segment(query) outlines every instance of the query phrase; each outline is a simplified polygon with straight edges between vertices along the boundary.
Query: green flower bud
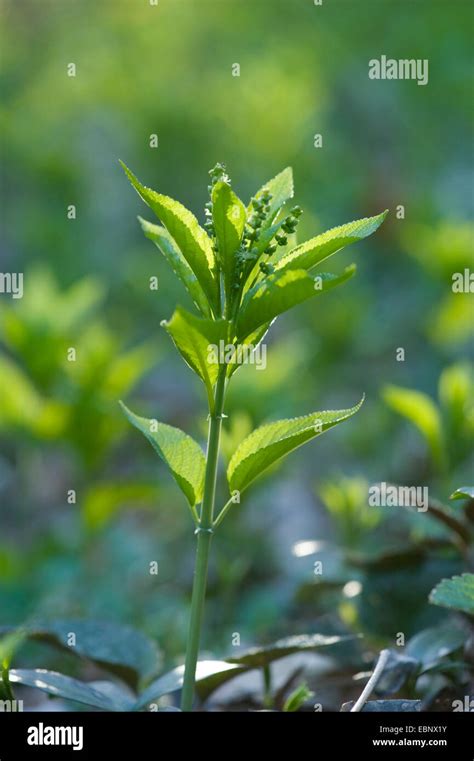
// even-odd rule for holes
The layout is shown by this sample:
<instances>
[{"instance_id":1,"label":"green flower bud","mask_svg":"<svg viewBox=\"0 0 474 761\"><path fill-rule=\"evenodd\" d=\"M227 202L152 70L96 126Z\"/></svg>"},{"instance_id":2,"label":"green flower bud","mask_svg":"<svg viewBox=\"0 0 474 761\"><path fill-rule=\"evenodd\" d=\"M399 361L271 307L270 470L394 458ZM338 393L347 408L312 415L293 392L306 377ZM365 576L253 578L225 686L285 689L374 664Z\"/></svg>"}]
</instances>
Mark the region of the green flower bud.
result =
<instances>
[{"instance_id":1,"label":"green flower bud","mask_svg":"<svg viewBox=\"0 0 474 761\"><path fill-rule=\"evenodd\" d=\"M277 245L273 244L270 244L264 251L264 253L270 255L274 253L277 249Z\"/></svg>"}]
</instances>

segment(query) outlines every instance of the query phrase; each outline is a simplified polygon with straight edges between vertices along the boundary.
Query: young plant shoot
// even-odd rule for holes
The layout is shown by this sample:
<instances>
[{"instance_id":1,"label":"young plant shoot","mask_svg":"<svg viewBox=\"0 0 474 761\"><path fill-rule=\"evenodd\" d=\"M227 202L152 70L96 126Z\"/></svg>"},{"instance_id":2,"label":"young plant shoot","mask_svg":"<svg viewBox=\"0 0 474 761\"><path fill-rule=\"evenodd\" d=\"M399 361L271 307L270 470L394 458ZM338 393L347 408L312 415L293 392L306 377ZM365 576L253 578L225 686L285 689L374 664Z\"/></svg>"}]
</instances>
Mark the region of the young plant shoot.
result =
<instances>
[{"instance_id":1,"label":"young plant shoot","mask_svg":"<svg viewBox=\"0 0 474 761\"><path fill-rule=\"evenodd\" d=\"M193 300L196 312L192 313L179 306L164 326L182 357L203 382L207 394L209 429L206 453L189 435L167 424L137 416L123 405L124 412L131 423L142 432L168 467L185 496L195 525L197 548L181 708L188 712L193 706L196 665L198 661L211 539L223 520L248 486L271 465L291 451L353 415L361 406L362 400L348 409L315 412L298 417L269 423L256 429L240 443L229 462L227 475L230 497L225 505L215 511L216 482L226 391L235 371L264 338L272 323L279 315L293 307L343 284L355 274L355 265L348 266L340 275L313 270L337 251L372 234L383 222L387 212L339 226L297 245L291 246L303 210L298 205L285 209L293 195L292 169L287 168L263 186L246 206L234 192L224 166L218 163L210 172L209 199L205 209L206 221L202 228L193 214L178 201L142 185L126 166L122 165L132 185L162 224L155 224L140 218L143 233L155 243Z\"/></svg>"}]
</instances>

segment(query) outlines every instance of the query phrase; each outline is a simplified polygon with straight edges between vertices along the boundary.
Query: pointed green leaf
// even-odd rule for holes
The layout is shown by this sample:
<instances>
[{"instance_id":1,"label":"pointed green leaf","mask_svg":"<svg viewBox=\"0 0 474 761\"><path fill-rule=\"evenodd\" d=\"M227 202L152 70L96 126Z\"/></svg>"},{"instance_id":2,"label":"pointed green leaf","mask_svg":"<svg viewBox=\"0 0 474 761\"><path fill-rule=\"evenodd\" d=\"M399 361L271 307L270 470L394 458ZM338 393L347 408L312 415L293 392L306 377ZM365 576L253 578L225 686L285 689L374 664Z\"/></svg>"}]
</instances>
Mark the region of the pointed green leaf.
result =
<instances>
[{"instance_id":1,"label":"pointed green leaf","mask_svg":"<svg viewBox=\"0 0 474 761\"><path fill-rule=\"evenodd\" d=\"M206 387L209 399L212 400L212 390L217 378L219 367L219 356L218 352L221 340L224 344L227 344L228 322L223 320L209 320L197 317L178 307L173 314L170 320L162 323L186 362L203 381Z\"/></svg>"},{"instance_id":2,"label":"pointed green leaf","mask_svg":"<svg viewBox=\"0 0 474 761\"><path fill-rule=\"evenodd\" d=\"M382 392L383 398L387 405L396 412L407 419L418 428L424 437L435 461L440 468L445 466L445 453L440 412L431 398L425 393L410 389L389 385Z\"/></svg>"},{"instance_id":3,"label":"pointed green leaf","mask_svg":"<svg viewBox=\"0 0 474 761\"><path fill-rule=\"evenodd\" d=\"M243 300L237 323L237 335L239 339L244 338L261 325L270 321L278 315L296 305L314 296L327 291L348 280L356 271L355 265L351 265L340 275L321 273L315 278L311 277L305 270L293 270L277 272L265 278L248 291Z\"/></svg>"},{"instance_id":4,"label":"pointed green leaf","mask_svg":"<svg viewBox=\"0 0 474 761\"><path fill-rule=\"evenodd\" d=\"M192 270L182 255L171 236L165 228L161 226L153 224L139 217L138 217L143 231L146 237L155 243L174 272L184 285L195 303L204 316L210 316L210 311L207 299L204 292Z\"/></svg>"},{"instance_id":5,"label":"pointed green leaf","mask_svg":"<svg viewBox=\"0 0 474 761\"><path fill-rule=\"evenodd\" d=\"M285 701L283 708L283 712L297 712L314 694L307 686L306 682L304 682L292 691Z\"/></svg>"},{"instance_id":6,"label":"pointed green leaf","mask_svg":"<svg viewBox=\"0 0 474 761\"><path fill-rule=\"evenodd\" d=\"M241 242L246 220L246 210L244 205L226 182L220 181L215 184L212 192L213 214L213 221L218 247L218 253L224 275L224 279L226 294L230 296L235 266L235 254Z\"/></svg>"},{"instance_id":7,"label":"pointed green leaf","mask_svg":"<svg viewBox=\"0 0 474 761\"><path fill-rule=\"evenodd\" d=\"M205 464L205 456L200 446L188 435L179 429L159 422L155 420L137 416L127 408L124 404L120 402L122 408L129 421L139 430L143 433L160 457L168 466L173 476L188 500L190 505L193 506L201 502L204 484Z\"/></svg>"},{"instance_id":8,"label":"pointed green leaf","mask_svg":"<svg viewBox=\"0 0 474 761\"><path fill-rule=\"evenodd\" d=\"M264 228L270 225L274 220L280 209L288 200L292 198L294 193L293 176L292 167L287 167L281 172L265 184L255 195L256 198L259 198L265 190L269 190L272 195L269 214L262 228ZM251 204L249 204L248 211L252 210Z\"/></svg>"},{"instance_id":9,"label":"pointed green leaf","mask_svg":"<svg viewBox=\"0 0 474 761\"><path fill-rule=\"evenodd\" d=\"M474 486L465 486L457 489L449 496L450 500L455 500L474 499Z\"/></svg>"},{"instance_id":10,"label":"pointed green leaf","mask_svg":"<svg viewBox=\"0 0 474 761\"><path fill-rule=\"evenodd\" d=\"M102 691L97 687L59 673L42 669L16 669L10 671L9 677L12 684L21 684L38 689L51 695L106 711L130 711L133 705L133 700L128 698L126 694L116 688L112 692L109 687Z\"/></svg>"},{"instance_id":11,"label":"pointed green leaf","mask_svg":"<svg viewBox=\"0 0 474 761\"><path fill-rule=\"evenodd\" d=\"M254 430L239 446L232 457L227 470L227 476L231 492L236 489L241 492L266 469L287 454L308 441L355 414L360 408L363 402L363 398L358 404L349 409L334 411L321 411L297 418L282 420L265 425Z\"/></svg>"},{"instance_id":12,"label":"pointed green leaf","mask_svg":"<svg viewBox=\"0 0 474 761\"><path fill-rule=\"evenodd\" d=\"M210 238L200 226L195 216L184 206L179 202L142 185L130 170L121 162L123 168L135 190L154 212L166 228L178 246L183 256L196 276L206 295L211 304L215 306L217 302L218 292L218 285L212 274L215 266L215 261Z\"/></svg>"},{"instance_id":13,"label":"pointed green leaf","mask_svg":"<svg viewBox=\"0 0 474 761\"><path fill-rule=\"evenodd\" d=\"M429 598L431 603L441 606L464 612L474 616L474 574L465 573L460 576L454 576L448 579L443 579L431 592Z\"/></svg>"},{"instance_id":14,"label":"pointed green leaf","mask_svg":"<svg viewBox=\"0 0 474 761\"><path fill-rule=\"evenodd\" d=\"M301 269L310 269L341 249L370 235L378 229L388 213L387 209L379 215L354 221L331 229L301 244L281 258L276 265L276 270Z\"/></svg>"}]
</instances>

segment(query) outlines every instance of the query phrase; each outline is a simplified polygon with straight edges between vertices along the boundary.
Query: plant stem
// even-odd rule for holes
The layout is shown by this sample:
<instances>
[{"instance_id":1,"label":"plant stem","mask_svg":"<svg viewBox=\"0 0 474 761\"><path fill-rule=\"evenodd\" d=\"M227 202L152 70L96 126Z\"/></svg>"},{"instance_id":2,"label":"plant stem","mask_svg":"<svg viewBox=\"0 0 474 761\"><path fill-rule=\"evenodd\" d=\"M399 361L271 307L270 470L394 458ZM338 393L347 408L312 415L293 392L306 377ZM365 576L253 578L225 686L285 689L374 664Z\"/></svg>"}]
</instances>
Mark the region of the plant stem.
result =
<instances>
[{"instance_id":1,"label":"plant stem","mask_svg":"<svg viewBox=\"0 0 474 761\"><path fill-rule=\"evenodd\" d=\"M351 712L361 712L365 704L375 688L390 657L390 652L387 648L380 652L378 660L373 672L360 696L351 709Z\"/></svg>"},{"instance_id":2,"label":"plant stem","mask_svg":"<svg viewBox=\"0 0 474 761\"><path fill-rule=\"evenodd\" d=\"M197 546L189 629L181 704L181 710L186 711L192 710L194 694L196 666L198 658L206 589L209 553L213 530L213 518L221 427L224 404L226 377L226 364L220 370L215 389L214 408L210 415L204 490L199 526L196 531L197 535Z\"/></svg>"}]
</instances>

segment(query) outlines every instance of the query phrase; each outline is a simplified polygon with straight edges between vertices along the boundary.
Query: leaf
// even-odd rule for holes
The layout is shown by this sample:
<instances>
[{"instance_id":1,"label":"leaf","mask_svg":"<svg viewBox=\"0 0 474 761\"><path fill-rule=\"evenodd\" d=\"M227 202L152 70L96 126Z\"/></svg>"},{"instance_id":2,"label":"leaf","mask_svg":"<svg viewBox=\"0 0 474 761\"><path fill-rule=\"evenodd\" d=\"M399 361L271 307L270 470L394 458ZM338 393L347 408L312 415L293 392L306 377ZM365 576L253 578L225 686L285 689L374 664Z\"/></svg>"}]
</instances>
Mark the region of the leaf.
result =
<instances>
[{"instance_id":1,"label":"leaf","mask_svg":"<svg viewBox=\"0 0 474 761\"><path fill-rule=\"evenodd\" d=\"M448 579L444 579L430 592L429 599L431 603L463 612L474 616L474 574L466 573L459 576L454 576Z\"/></svg>"},{"instance_id":2,"label":"leaf","mask_svg":"<svg viewBox=\"0 0 474 761\"><path fill-rule=\"evenodd\" d=\"M132 627L114 622L73 619L41 621L21 627L21 634L30 639L36 640L68 652L72 655L88 658L103 668L114 673L131 685L136 686L139 680L149 677L156 672L160 660L158 649L153 641ZM68 643L71 632L75 637L75 645L71 647ZM11 630L11 627L3 627L3 630Z\"/></svg>"},{"instance_id":3,"label":"leaf","mask_svg":"<svg viewBox=\"0 0 474 761\"><path fill-rule=\"evenodd\" d=\"M119 402L127 418L135 427L143 433L160 457L168 466L174 478L188 500L191 506L198 504L202 499L204 485L205 463L205 456L200 446L188 435L179 429L159 422L155 420L137 416L127 408L124 404Z\"/></svg>"},{"instance_id":4,"label":"leaf","mask_svg":"<svg viewBox=\"0 0 474 761\"><path fill-rule=\"evenodd\" d=\"M220 342L227 344L228 322L223 320L210 320L196 317L178 306L169 321L161 323L170 335L176 347L186 362L191 368L203 381L206 387L211 408L213 395L212 389L217 379L219 368L219 352Z\"/></svg>"},{"instance_id":5,"label":"leaf","mask_svg":"<svg viewBox=\"0 0 474 761\"><path fill-rule=\"evenodd\" d=\"M425 438L435 462L438 466L443 467L445 463L445 454L440 413L435 404L428 395L418 391L389 385L382 392L383 399L389 407L415 425Z\"/></svg>"},{"instance_id":6,"label":"leaf","mask_svg":"<svg viewBox=\"0 0 474 761\"><path fill-rule=\"evenodd\" d=\"M245 669L240 668L236 665L231 664L224 661L208 660L208 661L198 661L196 671L196 688L202 699L227 680L242 673ZM179 666L156 680L145 689L134 706L134 710L142 710L162 696L174 692L182 687L184 676L184 666Z\"/></svg>"},{"instance_id":7,"label":"leaf","mask_svg":"<svg viewBox=\"0 0 474 761\"><path fill-rule=\"evenodd\" d=\"M246 208L226 182L220 181L215 184L212 192L213 214L213 221L218 247L218 254L224 275L225 289L228 299L231 295L235 266L235 255L241 242L246 220Z\"/></svg>"},{"instance_id":8,"label":"leaf","mask_svg":"<svg viewBox=\"0 0 474 761\"><path fill-rule=\"evenodd\" d=\"M462 627L454 624L451 621L440 625L428 628L419 632L409 640L405 649L406 655L417 660L425 668L435 663L463 647L466 639L466 633Z\"/></svg>"},{"instance_id":9,"label":"leaf","mask_svg":"<svg viewBox=\"0 0 474 761\"><path fill-rule=\"evenodd\" d=\"M183 257L168 231L163 227L151 223L138 216L143 231L146 237L154 242L161 252L175 274L179 278L186 288L196 305L204 316L210 316L210 311L207 299L203 290L191 268Z\"/></svg>"},{"instance_id":10,"label":"leaf","mask_svg":"<svg viewBox=\"0 0 474 761\"><path fill-rule=\"evenodd\" d=\"M272 197L270 204L270 211L262 227L263 230L272 223L281 208L294 194L293 175L291 167L287 167L264 185L260 189L255 195L256 198L259 198L265 190L271 191ZM252 207L250 203L247 210L249 213Z\"/></svg>"},{"instance_id":11,"label":"leaf","mask_svg":"<svg viewBox=\"0 0 474 761\"><path fill-rule=\"evenodd\" d=\"M305 681L294 690L291 693L286 700L283 706L283 712L295 712L299 710L314 694L307 686Z\"/></svg>"},{"instance_id":12,"label":"leaf","mask_svg":"<svg viewBox=\"0 0 474 761\"><path fill-rule=\"evenodd\" d=\"M449 500L455 500L474 499L474 486L466 486L457 488L454 493L450 495Z\"/></svg>"},{"instance_id":13,"label":"leaf","mask_svg":"<svg viewBox=\"0 0 474 761\"><path fill-rule=\"evenodd\" d=\"M68 411L67 406L59 402L41 397L27 375L11 360L6 355L0 354L0 430L15 428L25 430L42 439L54 439L61 435L68 420Z\"/></svg>"},{"instance_id":14,"label":"leaf","mask_svg":"<svg viewBox=\"0 0 474 761\"><path fill-rule=\"evenodd\" d=\"M157 488L155 484L134 482L101 482L92 485L87 491L84 500L82 510L87 527L95 531L104 527L120 510L129 505L138 506L150 506L156 502L157 494Z\"/></svg>"},{"instance_id":15,"label":"leaf","mask_svg":"<svg viewBox=\"0 0 474 761\"><path fill-rule=\"evenodd\" d=\"M35 688L54 696L59 697L106 711L130 711L134 702L130 699L126 699L125 694L117 690L104 692L86 683L59 673L42 669L16 669L10 671L10 682L20 684Z\"/></svg>"},{"instance_id":16,"label":"leaf","mask_svg":"<svg viewBox=\"0 0 474 761\"><path fill-rule=\"evenodd\" d=\"M239 446L232 457L227 472L227 476L231 492L236 489L241 492L268 467L287 454L318 435L350 417L358 411L363 403L363 398L358 404L349 409L334 411L323 411L292 419L283 420L267 424L254 430Z\"/></svg>"},{"instance_id":17,"label":"leaf","mask_svg":"<svg viewBox=\"0 0 474 761\"><path fill-rule=\"evenodd\" d=\"M142 185L124 163L120 162L129 180L137 192L153 211L161 221L178 246L181 252L203 289L211 305L216 306L218 298L218 285L212 274L215 267L215 262L211 240L204 230L200 227L196 218L188 209L179 202Z\"/></svg>"},{"instance_id":18,"label":"leaf","mask_svg":"<svg viewBox=\"0 0 474 761\"><path fill-rule=\"evenodd\" d=\"M293 270L277 272L265 278L248 291L243 300L237 323L237 338L242 339L261 325L270 321L283 312L312 297L329 290L344 282L354 275L356 268L354 264L345 269L341 275L322 273L313 279L305 270Z\"/></svg>"},{"instance_id":19,"label":"leaf","mask_svg":"<svg viewBox=\"0 0 474 761\"><path fill-rule=\"evenodd\" d=\"M376 216L366 218L351 222L331 229L305 242L283 256L276 265L276 270L303 269L308 270L343 248L368 236L377 230L388 214L388 209Z\"/></svg>"},{"instance_id":20,"label":"leaf","mask_svg":"<svg viewBox=\"0 0 474 761\"><path fill-rule=\"evenodd\" d=\"M311 652L321 648L328 647L339 644L345 641L355 639L352 635L343 636L335 635L312 634L308 635L298 635L285 638L266 646L253 648L235 656L227 658L227 662L247 667L248 669L261 668L269 664L274 661L292 654L302 652Z\"/></svg>"}]
</instances>

